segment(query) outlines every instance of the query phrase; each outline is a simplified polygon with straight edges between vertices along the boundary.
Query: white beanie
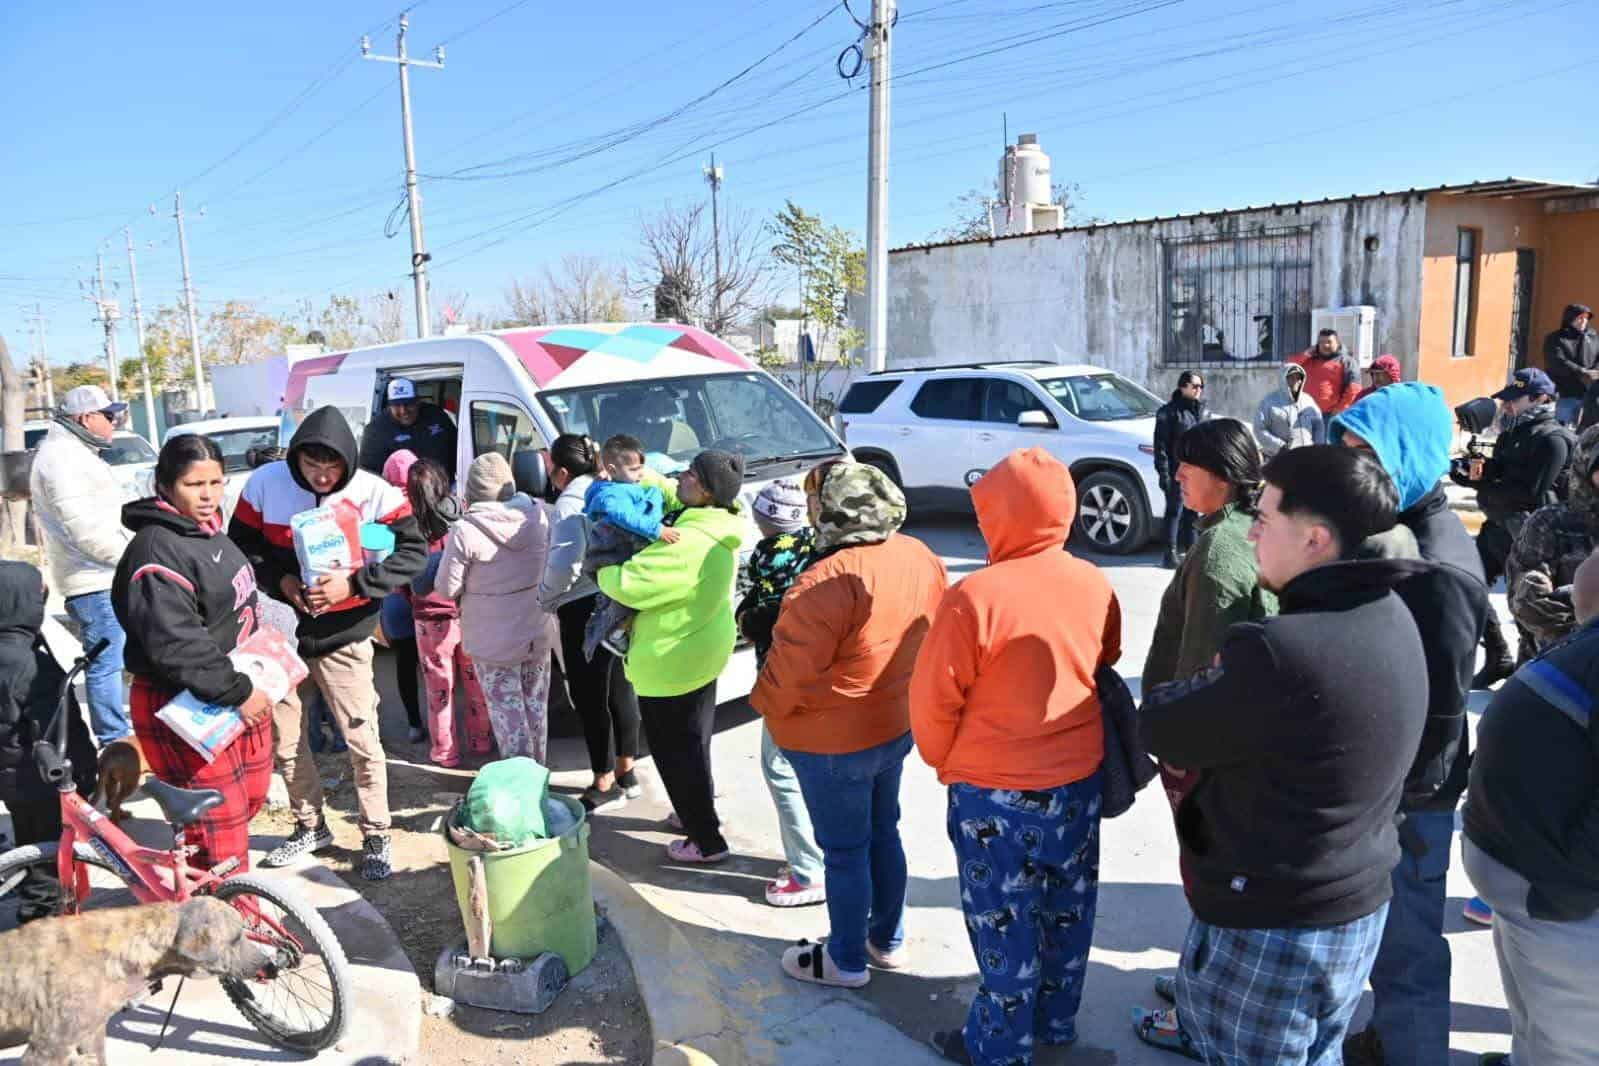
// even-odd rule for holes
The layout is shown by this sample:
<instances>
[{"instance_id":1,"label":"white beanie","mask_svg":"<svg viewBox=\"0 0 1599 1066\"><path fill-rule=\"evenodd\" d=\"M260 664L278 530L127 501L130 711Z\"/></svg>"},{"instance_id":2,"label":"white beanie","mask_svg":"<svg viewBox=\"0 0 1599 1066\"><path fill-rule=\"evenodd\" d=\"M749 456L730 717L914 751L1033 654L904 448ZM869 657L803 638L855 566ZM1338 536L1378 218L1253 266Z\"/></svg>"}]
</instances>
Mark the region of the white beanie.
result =
<instances>
[{"instance_id":1,"label":"white beanie","mask_svg":"<svg viewBox=\"0 0 1599 1066\"><path fill-rule=\"evenodd\" d=\"M795 532L808 524L807 498L803 486L794 480L778 480L767 485L757 496L753 505L754 512L763 520L765 525L781 533Z\"/></svg>"}]
</instances>

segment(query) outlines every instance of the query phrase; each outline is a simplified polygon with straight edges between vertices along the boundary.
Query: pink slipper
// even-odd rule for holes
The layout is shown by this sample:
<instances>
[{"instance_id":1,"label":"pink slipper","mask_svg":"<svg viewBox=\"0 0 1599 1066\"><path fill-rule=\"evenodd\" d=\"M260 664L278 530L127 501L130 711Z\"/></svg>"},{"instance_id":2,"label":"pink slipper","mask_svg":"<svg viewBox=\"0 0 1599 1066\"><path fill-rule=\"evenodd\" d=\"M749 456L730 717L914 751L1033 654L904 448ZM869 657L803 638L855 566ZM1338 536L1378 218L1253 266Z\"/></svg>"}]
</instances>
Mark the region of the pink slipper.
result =
<instances>
[{"instance_id":1,"label":"pink slipper","mask_svg":"<svg viewBox=\"0 0 1599 1066\"><path fill-rule=\"evenodd\" d=\"M725 849L719 852L708 855L703 854L697 845L686 839L679 839L671 842L667 848L668 857L676 862L683 863L708 864L721 862L729 857L729 851Z\"/></svg>"}]
</instances>

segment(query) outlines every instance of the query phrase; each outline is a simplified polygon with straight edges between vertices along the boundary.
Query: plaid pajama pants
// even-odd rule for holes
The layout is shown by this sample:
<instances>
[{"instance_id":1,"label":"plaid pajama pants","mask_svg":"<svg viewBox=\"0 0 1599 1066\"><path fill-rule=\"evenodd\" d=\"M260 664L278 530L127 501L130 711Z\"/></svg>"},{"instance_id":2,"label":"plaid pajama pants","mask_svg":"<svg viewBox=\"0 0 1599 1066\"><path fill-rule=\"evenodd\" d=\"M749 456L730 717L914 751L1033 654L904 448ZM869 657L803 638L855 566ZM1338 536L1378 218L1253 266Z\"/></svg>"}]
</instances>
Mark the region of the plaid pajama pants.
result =
<instances>
[{"instance_id":1,"label":"plaid pajama pants","mask_svg":"<svg viewBox=\"0 0 1599 1066\"><path fill-rule=\"evenodd\" d=\"M155 715L177 693L136 676L130 690L130 710L134 731L152 773L167 784L186 789L217 789L225 800L185 829L186 842L198 849L188 863L203 870L234 856L241 861L235 873L249 870L249 822L264 804L269 787L273 761L271 716L266 716L239 736L209 764Z\"/></svg>"},{"instance_id":2,"label":"plaid pajama pants","mask_svg":"<svg viewBox=\"0 0 1599 1066\"><path fill-rule=\"evenodd\" d=\"M1177 1016L1206 1062L1218 1066L1336 1066L1343 1062L1342 1044L1378 951L1388 911L1386 902L1370 915L1339 925L1309 929L1231 929L1194 920L1187 935L1176 980Z\"/></svg>"}]
</instances>

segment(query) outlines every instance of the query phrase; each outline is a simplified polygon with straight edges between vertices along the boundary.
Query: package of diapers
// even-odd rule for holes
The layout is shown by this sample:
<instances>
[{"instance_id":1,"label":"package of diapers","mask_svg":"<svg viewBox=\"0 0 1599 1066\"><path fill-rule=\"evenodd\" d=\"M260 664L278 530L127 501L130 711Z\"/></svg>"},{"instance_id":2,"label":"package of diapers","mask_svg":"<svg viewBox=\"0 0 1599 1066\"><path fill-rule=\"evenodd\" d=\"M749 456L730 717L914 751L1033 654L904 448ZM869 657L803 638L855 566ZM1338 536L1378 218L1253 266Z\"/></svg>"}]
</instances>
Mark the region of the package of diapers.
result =
<instances>
[{"instance_id":1,"label":"package of diapers","mask_svg":"<svg viewBox=\"0 0 1599 1066\"><path fill-rule=\"evenodd\" d=\"M324 576L355 571L365 564L365 556L361 536L361 515L358 508L348 501L341 500L336 503L295 514L290 520L293 543L303 581L308 587Z\"/></svg>"},{"instance_id":2,"label":"package of diapers","mask_svg":"<svg viewBox=\"0 0 1599 1066\"><path fill-rule=\"evenodd\" d=\"M245 723L237 708L202 700L191 691L185 690L157 711L157 717L209 763L244 731ZM308 674L307 667L297 655L292 641L276 629L263 626L241 642L229 656L236 669L250 677L255 688L262 690L273 703L281 702Z\"/></svg>"}]
</instances>

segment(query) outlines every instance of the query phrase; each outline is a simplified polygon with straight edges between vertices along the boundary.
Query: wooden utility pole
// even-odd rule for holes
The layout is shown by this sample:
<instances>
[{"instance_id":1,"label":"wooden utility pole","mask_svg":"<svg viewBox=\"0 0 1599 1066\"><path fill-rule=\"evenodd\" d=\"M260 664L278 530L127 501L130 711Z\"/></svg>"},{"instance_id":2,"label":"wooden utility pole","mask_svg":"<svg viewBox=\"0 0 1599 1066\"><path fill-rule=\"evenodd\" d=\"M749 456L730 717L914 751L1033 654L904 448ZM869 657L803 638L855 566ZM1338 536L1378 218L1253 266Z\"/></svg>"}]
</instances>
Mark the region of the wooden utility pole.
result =
<instances>
[{"instance_id":1,"label":"wooden utility pole","mask_svg":"<svg viewBox=\"0 0 1599 1066\"><path fill-rule=\"evenodd\" d=\"M24 428L27 384L13 364L4 337L0 334L0 453L22 452L25 448ZM26 544L25 526L27 505L25 500L6 498L0 504L0 546L10 551Z\"/></svg>"}]
</instances>

